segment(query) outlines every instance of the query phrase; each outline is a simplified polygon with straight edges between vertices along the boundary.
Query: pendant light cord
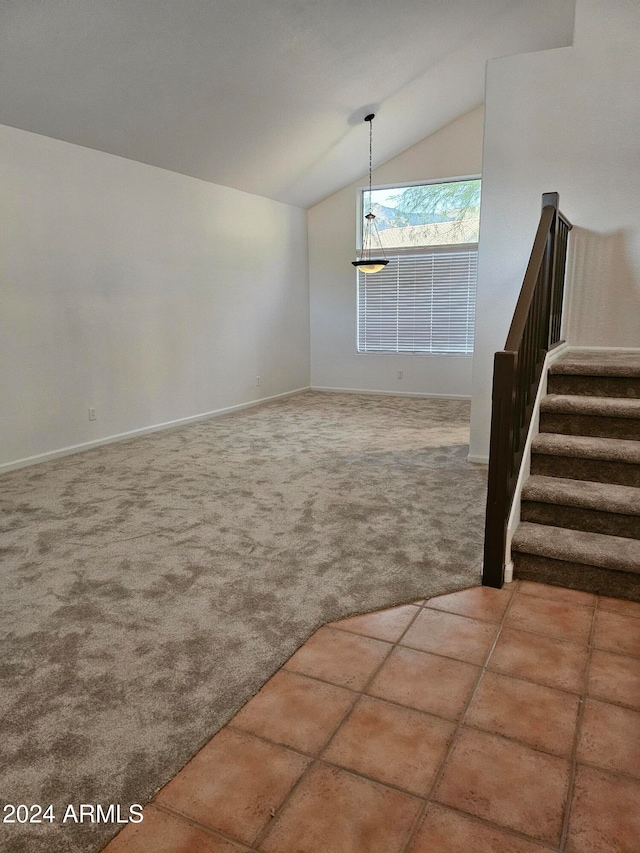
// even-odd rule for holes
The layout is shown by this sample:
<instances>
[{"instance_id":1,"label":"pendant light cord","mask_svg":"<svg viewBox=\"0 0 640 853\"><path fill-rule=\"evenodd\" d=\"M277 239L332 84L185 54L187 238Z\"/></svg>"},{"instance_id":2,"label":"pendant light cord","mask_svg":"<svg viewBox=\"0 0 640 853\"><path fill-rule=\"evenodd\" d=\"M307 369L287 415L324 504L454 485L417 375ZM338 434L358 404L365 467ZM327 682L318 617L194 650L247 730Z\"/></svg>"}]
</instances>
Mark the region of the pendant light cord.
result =
<instances>
[{"instance_id":1,"label":"pendant light cord","mask_svg":"<svg viewBox=\"0 0 640 853\"><path fill-rule=\"evenodd\" d=\"M369 121L369 211L364 218L362 232L362 244L360 252L360 260L353 264L364 266L364 262L371 259L374 235L380 248L380 252L382 259L377 258L374 265L374 269L365 269L364 272L376 272L388 264L377 225L375 216L372 209L372 121L376 114L370 114L365 117L365 121Z\"/></svg>"},{"instance_id":2,"label":"pendant light cord","mask_svg":"<svg viewBox=\"0 0 640 853\"><path fill-rule=\"evenodd\" d=\"M369 138L369 212L372 212L372 120L374 119L370 119L369 123L370 128L369 133L370 140Z\"/></svg>"}]
</instances>

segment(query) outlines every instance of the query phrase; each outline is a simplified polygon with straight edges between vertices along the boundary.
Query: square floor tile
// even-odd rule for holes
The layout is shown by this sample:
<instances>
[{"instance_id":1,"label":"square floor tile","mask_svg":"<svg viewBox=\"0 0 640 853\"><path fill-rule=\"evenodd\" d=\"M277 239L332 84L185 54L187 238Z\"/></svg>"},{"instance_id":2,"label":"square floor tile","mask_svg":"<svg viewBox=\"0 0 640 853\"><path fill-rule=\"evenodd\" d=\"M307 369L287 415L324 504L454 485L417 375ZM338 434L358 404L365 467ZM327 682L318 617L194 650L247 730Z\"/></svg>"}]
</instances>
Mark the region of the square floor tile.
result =
<instances>
[{"instance_id":1,"label":"square floor tile","mask_svg":"<svg viewBox=\"0 0 640 853\"><path fill-rule=\"evenodd\" d=\"M525 594L557 601L562 602L593 607L596 602L597 596L591 593L562 587L523 580L521 580L518 590L520 594Z\"/></svg>"},{"instance_id":2,"label":"square floor tile","mask_svg":"<svg viewBox=\"0 0 640 853\"><path fill-rule=\"evenodd\" d=\"M354 692L282 669L272 677L264 686L238 713L231 722L231 726L258 735L267 739L314 755L324 747L343 718L351 708L357 696Z\"/></svg>"},{"instance_id":3,"label":"square floor tile","mask_svg":"<svg viewBox=\"0 0 640 853\"><path fill-rule=\"evenodd\" d=\"M498 631L496 625L445 612L425 608L420 613L401 641L401 645L407 646L476 664L483 664Z\"/></svg>"},{"instance_id":4,"label":"square floor tile","mask_svg":"<svg viewBox=\"0 0 640 853\"><path fill-rule=\"evenodd\" d=\"M640 778L640 712L588 698L581 726L578 747L578 761L593 764L605 769L622 772Z\"/></svg>"},{"instance_id":5,"label":"square floor tile","mask_svg":"<svg viewBox=\"0 0 640 853\"><path fill-rule=\"evenodd\" d=\"M480 669L471 664L403 647L396 647L377 675L367 691L371 695L450 719L455 720L459 718L466 705L480 673Z\"/></svg>"},{"instance_id":6,"label":"square floor tile","mask_svg":"<svg viewBox=\"0 0 640 853\"><path fill-rule=\"evenodd\" d=\"M568 841L566 848L567 853L636 853L640 848L640 782L622 778L601 770L578 765L571 810Z\"/></svg>"},{"instance_id":7,"label":"square floor tile","mask_svg":"<svg viewBox=\"0 0 640 853\"><path fill-rule=\"evenodd\" d=\"M429 804L425 816L417 835L406 853L472 853L537 853L543 853L543 849L539 845L516 837L496 827L491 827L471 817L450 810L435 804Z\"/></svg>"},{"instance_id":8,"label":"square floor tile","mask_svg":"<svg viewBox=\"0 0 640 853\"><path fill-rule=\"evenodd\" d=\"M640 618L640 602L636 602L620 599L600 596L598 602L599 609L608 611L631 617Z\"/></svg>"},{"instance_id":9,"label":"square floor tile","mask_svg":"<svg viewBox=\"0 0 640 853\"><path fill-rule=\"evenodd\" d=\"M488 668L506 675L510 675L554 687L580 693L584 685L588 655L587 647L539 635L507 628L503 628L495 648L488 662Z\"/></svg>"},{"instance_id":10,"label":"square floor tile","mask_svg":"<svg viewBox=\"0 0 640 853\"><path fill-rule=\"evenodd\" d=\"M595 647L617 653L640 657L640 619L603 610L599 610L596 615L596 624L594 642Z\"/></svg>"},{"instance_id":11,"label":"square floor tile","mask_svg":"<svg viewBox=\"0 0 640 853\"><path fill-rule=\"evenodd\" d=\"M445 755L456 727L454 723L380 700L367 697L362 697L347 720L341 727L322 756L324 760L382 782L402 788L419 795L427 795Z\"/></svg>"},{"instance_id":12,"label":"square floor tile","mask_svg":"<svg viewBox=\"0 0 640 853\"><path fill-rule=\"evenodd\" d=\"M419 608L411 604L365 614L353 616L336 622L330 623L332 627L338 628L362 635L391 642L399 640L407 627L418 612Z\"/></svg>"},{"instance_id":13,"label":"square floor tile","mask_svg":"<svg viewBox=\"0 0 640 853\"><path fill-rule=\"evenodd\" d=\"M531 631L561 639L584 644L588 642L594 612L592 608L517 593L505 621L505 625L518 629Z\"/></svg>"},{"instance_id":14,"label":"square floor tile","mask_svg":"<svg viewBox=\"0 0 640 853\"><path fill-rule=\"evenodd\" d=\"M357 635L325 626L317 631L290 659L285 665L286 669L314 677L355 690L362 690L392 648L390 644L374 639Z\"/></svg>"},{"instance_id":15,"label":"square floor tile","mask_svg":"<svg viewBox=\"0 0 640 853\"><path fill-rule=\"evenodd\" d=\"M242 853L246 849L217 836L213 836L177 817L170 815L148 805L144 810L144 820L138 824L129 824L108 844L103 853L184 853Z\"/></svg>"},{"instance_id":16,"label":"square floor tile","mask_svg":"<svg viewBox=\"0 0 640 853\"><path fill-rule=\"evenodd\" d=\"M579 704L578 696L552 688L485 671L465 718L465 724L519 741L529 746L563 756L568 756L572 751Z\"/></svg>"},{"instance_id":17,"label":"square floor tile","mask_svg":"<svg viewBox=\"0 0 640 853\"><path fill-rule=\"evenodd\" d=\"M482 586L478 586L469 589L450 594L440 596L430 599L427 603L428 608L445 611L481 620L493 622L500 622L512 595L512 591L506 587L500 590Z\"/></svg>"},{"instance_id":18,"label":"square floor tile","mask_svg":"<svg viewBox=\"0 0 640 853\"><path fill-rule=\"evenodd\" d=\"M240 841L250 844L270 819L272 809L278 809L311 760L280 746L262 741L250 735L224 728L156 795L158 801L206 826L224 833Z\"/></svg>"},{"instance_id":19,"label":"square floor tile","mask_svg":"<svg viewBox=\"0 0 640 853\"><path fill-rule=\"evenodd\" d=\"M627 705L640 710L640 658L634 658L594 649L591 656L588 679L588 693L595 698L610 702Z\"/></svg>"},{"instance_id":20,"label":"square floor tile","mask_svg":"<svg viewBox=\"0 0 640 853\"><path fill-rule=\"evenodd\" d=\"M569 761L533 750L519 744L487 733L465 729L458 737L435 794L437 801L547 842L558 845L561 833L563 813L568 787L570 765Z\"/></svg>"},{"instance_id":21,"label":"square floor tile","mask_svg":"<svg viewBox=\"0 0 640 853\"><path fill-rule=\"evenodd\" d=\"M297 788L259 847L265 853L330 853L401 853L422 806L420 800L330 766L317 764Z\"/></svg>"}]
</instances>

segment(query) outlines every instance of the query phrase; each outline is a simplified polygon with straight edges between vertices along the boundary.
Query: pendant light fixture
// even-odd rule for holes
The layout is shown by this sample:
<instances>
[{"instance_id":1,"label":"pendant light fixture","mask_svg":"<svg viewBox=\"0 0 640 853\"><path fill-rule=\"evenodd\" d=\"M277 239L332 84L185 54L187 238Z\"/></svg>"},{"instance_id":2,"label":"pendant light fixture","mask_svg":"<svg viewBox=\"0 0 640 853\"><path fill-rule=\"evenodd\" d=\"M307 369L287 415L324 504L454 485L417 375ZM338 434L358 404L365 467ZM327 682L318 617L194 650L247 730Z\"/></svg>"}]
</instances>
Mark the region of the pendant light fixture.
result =
<instances>
[{"instance_id":1,"label":"pendant light fixture","mask_svg":"<svg viewBox=\"0 0 640 853\"><path fill-rule=\"evenodd\" d=\"M389 262L385 255L376 222L376 218L372 211L372 124L375 114L368 114L364 120L369 123L369 169L368 212L364 218L362 238L362 245L360 256L352 264L366 274L372 274L378 272L386 266Z\"/></svg>"}]
</instances>

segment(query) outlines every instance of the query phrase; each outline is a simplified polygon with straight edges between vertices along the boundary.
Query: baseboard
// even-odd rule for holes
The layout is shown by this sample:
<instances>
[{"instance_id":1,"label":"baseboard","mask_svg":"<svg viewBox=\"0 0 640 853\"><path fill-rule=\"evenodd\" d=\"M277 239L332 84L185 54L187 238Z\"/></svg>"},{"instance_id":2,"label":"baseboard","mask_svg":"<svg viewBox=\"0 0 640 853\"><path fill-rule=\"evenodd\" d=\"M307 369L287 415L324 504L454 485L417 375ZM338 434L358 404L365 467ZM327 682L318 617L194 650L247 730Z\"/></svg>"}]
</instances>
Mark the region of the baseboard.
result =
<instances>
[{"instance_id":1,"label":"baseboard","mask_svg":"<svg viewBox=\"0 0 640 853\"><path fill-rule=\"evenodd\" d=\"M187 417L149 426L62 448L28 457L0 465L0 474L21 468L91 449L108 444L148 434L213 418L236 411L253 407L272 401L292 396L310 390L309 386L275 395Z\"/></svg>"},{"instance_id":2,"label":"baseboard","mask_svg":"<svg viewBox=\"0 0 640 853\"><path fill-rule=\"evenodd\" d=\"M434 393L420 392L392 391L382 390L361 389L319 386L310 386L312 391L335 393L371 395L382 396L395 396L422 398L445 399L462 400L471 401L471 395L436 394Z\"/></svg>"},{"instance_id":3,"label":"baseboard","mask_svg":"<svg viewBox=\"0 0 640 853\"><path fill-rule=\"evenodd\" d=\"M467 457L467 461L479 464L488 465L489 459L488 455L486 456L475 455L469 454Z\"/></svg>"}]
</instances>

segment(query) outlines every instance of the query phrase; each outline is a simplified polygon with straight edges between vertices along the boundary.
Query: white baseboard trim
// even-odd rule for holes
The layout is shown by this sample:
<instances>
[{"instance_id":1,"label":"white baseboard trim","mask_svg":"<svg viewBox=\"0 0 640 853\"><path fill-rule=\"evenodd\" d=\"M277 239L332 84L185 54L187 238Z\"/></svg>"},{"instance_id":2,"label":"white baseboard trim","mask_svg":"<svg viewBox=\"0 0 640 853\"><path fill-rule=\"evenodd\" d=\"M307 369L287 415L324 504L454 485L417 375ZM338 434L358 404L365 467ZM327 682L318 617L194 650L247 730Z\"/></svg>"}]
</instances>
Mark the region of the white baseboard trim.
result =
<instances>
[{"instance_id":1,"label":"white baseboard trim","mask_svg":"<svg viewBox=\"0 0 640 853\"><path fill-rule=\"evenodd\" d=\"M422 392L414 392L362 389L334 387L316 386L312 385L310 390L321 392L352 394L374 395L379 396L394 396L424 398L460 400L471 400L471 396L465 395L441 394Z\"/></svg>"},{"instance_id":2,"label":"white baseboard trim","mask_svg":"<svg viewBox=\"0 0 640 853\"><path fill-rule=\"evenodd\" d=\"M0 464L0 473L3 473L91 449L108 444L148 434L213 418L236 411L253 407L272 401L296 395L309 390L309 385L298 389L219 409L149 426L62 448L13 461L8 463Z\"/></svg>"},{"instance_id":3,"label":"white baseboard trim","mask_svg":"<svg viewBox=\"0 0 640 853\"><path fill-rule=\"evenodd\" d=\"M489 459L488 455L484 456L485 455L475 455L469 454L467 457L467 461L474 463L488 465Z\"/></svg>"}]
</instances>

